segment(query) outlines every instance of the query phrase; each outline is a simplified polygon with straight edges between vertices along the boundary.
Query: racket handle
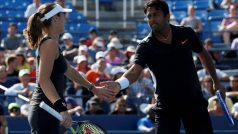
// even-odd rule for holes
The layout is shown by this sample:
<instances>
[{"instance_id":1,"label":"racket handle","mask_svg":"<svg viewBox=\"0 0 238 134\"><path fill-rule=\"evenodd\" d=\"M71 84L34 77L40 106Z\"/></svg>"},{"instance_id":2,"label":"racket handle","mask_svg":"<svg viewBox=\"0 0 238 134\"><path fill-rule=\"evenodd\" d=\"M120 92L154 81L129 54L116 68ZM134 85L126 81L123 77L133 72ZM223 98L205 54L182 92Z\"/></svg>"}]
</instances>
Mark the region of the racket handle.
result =
<instances>
[{"instance_id":1,"label":"racket handle","mask_svg":"<svg viewBox=\"0 0 238 134\"><path fill-rule=\"evenodd\" d=\"M42 101L39 106L41 106L39 107L43 109L52 115L60 121L63 121L63 119L62 115L55 110L49 106L44 102Z\"/></svg>"}]
</instances>

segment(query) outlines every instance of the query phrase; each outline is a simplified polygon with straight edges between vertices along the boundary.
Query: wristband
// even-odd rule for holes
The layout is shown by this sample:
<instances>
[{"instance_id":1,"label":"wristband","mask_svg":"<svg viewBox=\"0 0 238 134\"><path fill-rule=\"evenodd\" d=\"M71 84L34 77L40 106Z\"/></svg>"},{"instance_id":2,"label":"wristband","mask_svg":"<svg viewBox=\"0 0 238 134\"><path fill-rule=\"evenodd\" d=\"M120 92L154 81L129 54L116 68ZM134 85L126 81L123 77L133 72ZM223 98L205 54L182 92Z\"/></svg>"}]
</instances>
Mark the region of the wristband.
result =
<instances>
[{"instance_id":1,"label":"wristband","mask_svg":"<svg viewBox=\"0 0 238 134\"><path fill-rule=\"evenodd\" d=\"M62 99L60 99L56 101L53 105L55 110L60 113L60 112L67 111L67 107L65 106L67 106L65 101Z\"/></svg>"},{"instance_id":2,"label":"wristband","mask_svg":"<svg viewBox=\"0 0 238 134\"><path fill-rule=\"evenodd\" d=\"M120 86L121 91L122 90L128 87L129 85L129 81L126 77L122 77L116 80L116 82L118 82Z\"/></svg>"}]
</instances>

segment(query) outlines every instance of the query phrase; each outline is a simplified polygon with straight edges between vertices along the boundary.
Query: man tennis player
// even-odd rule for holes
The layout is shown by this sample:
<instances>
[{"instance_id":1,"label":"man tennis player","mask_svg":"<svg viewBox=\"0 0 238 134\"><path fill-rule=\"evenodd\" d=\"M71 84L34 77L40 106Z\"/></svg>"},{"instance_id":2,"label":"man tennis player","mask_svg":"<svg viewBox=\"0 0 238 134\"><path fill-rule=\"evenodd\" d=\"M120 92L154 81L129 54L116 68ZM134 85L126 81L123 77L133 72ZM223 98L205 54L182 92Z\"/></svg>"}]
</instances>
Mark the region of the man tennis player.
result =
<instances>
[{"instance_id":1,"label":"man tennis player","mask_svg":"<svg viewBox=\"0 0 238 134\"><path fill-rule=\"evenodd\" d=\"M199 81L193 60L193 52L196 52L201 62L213 79L214 83L214 89L218 89L224 92L224 88L220 83L216 75L213 63L208 53L203 47L199 39L191 28L180 26L176 26L169 24L170 15L168 6L166 2L162 0L149 0L145 5L144 10L148 23L152 30L147 37L142 40L137 47L134 64L128 71L123 74L123 76L114 82L106 82L100 83L108 86L108 87L118 91L124 89L137 80L140 75L142 70L146 67L150 69L156 86L155 97L157 101L156 105L153 109L155 113L156 128L157 134L179 134L181 122L182 121L187 134L212 134L213 130L207 108L208 103L203 97Z\"/></svg>"}]
</instances>

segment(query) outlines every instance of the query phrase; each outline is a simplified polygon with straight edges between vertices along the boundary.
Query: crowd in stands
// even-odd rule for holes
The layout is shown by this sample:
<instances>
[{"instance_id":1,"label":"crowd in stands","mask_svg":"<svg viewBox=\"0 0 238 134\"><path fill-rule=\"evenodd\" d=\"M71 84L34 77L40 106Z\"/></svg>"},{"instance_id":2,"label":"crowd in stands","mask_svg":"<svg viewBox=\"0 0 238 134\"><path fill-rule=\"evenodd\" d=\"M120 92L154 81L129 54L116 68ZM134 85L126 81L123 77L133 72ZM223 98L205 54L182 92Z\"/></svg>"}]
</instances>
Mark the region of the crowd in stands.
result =
<instances>
[{"instance_id":1,"label":"crowd in stands","mask_svg":"<svg viewBox=\"0 0 238 134\"><path fill-rule=\"evenodd\" d=\"M108 38L101 37L97 29L93 28L88 30L88 35L81 37L76 43L72 33L67 32L62 35L59 41L62 54L68 61L80 73L91 82L98 86L102 81L115 80L121 76L131 65L136 50L136 46L132 44L127 46L122 44L119 33L113 29L109 33ZM0 101L3 107L7 107L7 111L3 112L0 110L0 125L4 125L4 121L1 117L1 115L7 114L13 117L18 116L27 116L28 103L16 98L12 97L20 94L30 98L34 91L36 78L35 55L35 50L30 49L27 43L21 33L17 33L17 27L16 23L10 23L6 28L8 33L6 37L2 38L0 48L0 84L10 89L6 92L0 91L1 95ZM149 69L145 69L141 75L140 79L134 83L125 90L117 94L117 100L109 103L102 100L95 96L85 88L67 79L67 87L65 87L65 98L69 112L74 116L106 114L111 115L144 114L147 116L138 122L138 129L145 132L154 131L153 117L151 110L141 111L138 107L143 103L148 104L152 103L154 98L153 93L154 89L153 82ZM222 21L219 30L223 31L223 43L229 45L233 49L238 49L238 36L237 32L232 30L238 30L237 19L237 2L230 0L223 0L220 7L230 12ZM208 110L210 114L219 116L223 114L220 107L214 92L211 78L203 68L198 73L204 97L208 100L209 104ZM218 77L223 81L230 81L227 83L227 96L226 101L235 118L238 119L238 75L229 76L221 70L217 68ZM188 17L174 23L192 27L199 37L203 31L202 20L196 14L196 8L191 5L188 8ZM37 9L41 4L41 0L33 0L33 3L27 7L25 14L26 18L37 11ZM224 53L214 51L209 51L215 63L219 63ZM212 39L205 39L204 43L205 49L211 49L214 45ZM213 4L209 10L214 10L219 7ZM60 4L64 5L63 0L55 0ZM172 19L177 19L174 15ZM209 2L214 3L212 0Z\"/></svg>"}]
</instances>

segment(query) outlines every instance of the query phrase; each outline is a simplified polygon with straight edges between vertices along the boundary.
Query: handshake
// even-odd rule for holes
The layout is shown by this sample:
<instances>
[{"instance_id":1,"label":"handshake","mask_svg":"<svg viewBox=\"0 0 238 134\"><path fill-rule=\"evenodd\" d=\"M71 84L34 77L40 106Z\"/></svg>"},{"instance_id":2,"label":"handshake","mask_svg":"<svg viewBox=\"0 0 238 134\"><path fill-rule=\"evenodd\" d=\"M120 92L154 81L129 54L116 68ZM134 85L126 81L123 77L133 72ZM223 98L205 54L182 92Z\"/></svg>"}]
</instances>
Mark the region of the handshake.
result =
<instances>
[{"instance_id":1,"label":"handshake","mask_svg":"<svg viewBox=\"0 0 238 134\"><path fill-rule=\"evenodd\" d=\"M104 82L100 82L100 84L99 84L100 86L95 86L91 91L100 98L107 101L111 102L115 100L117 98L115 97L117 94L117 92L118 94L121 88L120 84L118 82L110 81L106 81Z\"/></svg>"}]
</instances>

